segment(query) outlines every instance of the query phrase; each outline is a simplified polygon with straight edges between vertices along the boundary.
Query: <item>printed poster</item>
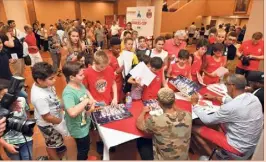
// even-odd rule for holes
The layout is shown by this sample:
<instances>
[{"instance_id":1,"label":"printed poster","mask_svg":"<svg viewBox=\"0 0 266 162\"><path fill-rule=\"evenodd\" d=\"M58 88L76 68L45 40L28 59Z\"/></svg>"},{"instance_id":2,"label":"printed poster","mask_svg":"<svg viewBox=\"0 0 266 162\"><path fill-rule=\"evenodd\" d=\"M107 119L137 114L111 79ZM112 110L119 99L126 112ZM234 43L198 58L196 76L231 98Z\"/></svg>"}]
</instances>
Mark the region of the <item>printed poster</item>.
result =
<instances>
[{"instance_id":1,"label":"printed poster","mask_svg":"<svg viewBox=\"0 0 266 162\"><path fill-rule=\"evenodd\" d=\"M154 6L147 6L143 7L127 7L126 19L127 21L132 23L132 28L137 31L139 36L143 36L147 37L149 36L153 36L154 26L154 22L155 10Z\"/></svg>"}]
</instances>

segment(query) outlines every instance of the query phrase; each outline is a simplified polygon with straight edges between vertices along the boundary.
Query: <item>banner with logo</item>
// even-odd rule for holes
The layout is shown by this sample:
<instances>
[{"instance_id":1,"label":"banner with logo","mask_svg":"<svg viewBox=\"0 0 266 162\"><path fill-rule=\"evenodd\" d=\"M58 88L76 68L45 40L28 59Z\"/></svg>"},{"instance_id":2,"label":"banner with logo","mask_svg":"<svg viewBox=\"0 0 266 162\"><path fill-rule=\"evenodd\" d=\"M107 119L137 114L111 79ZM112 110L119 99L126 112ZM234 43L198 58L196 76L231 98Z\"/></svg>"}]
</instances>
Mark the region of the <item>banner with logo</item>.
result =
<instances>
[{"instance_id":1,"label":"banner with logo","mask_svg":"<svg viewBox=\"0 0 266 162\"><path fill-rule=\"evenodd\" d=\"M139 36L143 36L147 37L149 36L153 36L154 26L154 19L155 13L154 15L155 10L154 6L147 6L143 7L127 7L127 11L126 18L127 22L131 22L132 24L132 28L137 31Z\"/></svg>"}]
</instances>

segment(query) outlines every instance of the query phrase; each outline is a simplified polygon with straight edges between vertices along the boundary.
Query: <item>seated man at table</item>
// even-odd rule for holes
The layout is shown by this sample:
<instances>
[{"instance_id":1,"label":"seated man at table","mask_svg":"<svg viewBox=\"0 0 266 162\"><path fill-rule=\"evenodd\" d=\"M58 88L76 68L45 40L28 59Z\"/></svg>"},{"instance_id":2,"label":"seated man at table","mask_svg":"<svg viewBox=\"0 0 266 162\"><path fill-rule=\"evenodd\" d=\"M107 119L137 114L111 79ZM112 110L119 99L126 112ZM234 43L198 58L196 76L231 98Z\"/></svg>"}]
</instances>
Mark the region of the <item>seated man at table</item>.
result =
<instances>
[{"instance_id":1,"label":"seated man at table","mask_svg":"<svg viewBox=\"0 0 266 162\"><path fill-rule=\"evenodd\" d=\"M153 135L153 152L154 160L188 160L188 152L190 143L192 122L192 118L190 113L174 108L175 99L175 95L172 89L166 88L161 88L158 93L158 101L160 105L164 112L164 114L160 116L150 116L146 121L144 118L145 114L150 111L150 107L144 107L140 115L137 120L137 128Z\"/></svg>"},{"instance_id":2,"label":"seated man at table","mask_svg":"<svg viewBox=\"0 0 266 162\"><path fill-rule=\"evenodd\" d=\"M208 94L204 97L210 99L216 99L224 102L220 109L216 112L212 114L208 114L204 111L202 107L197 104L199 99L197 94L192 95L191 102L193 106L193 111L199 118L203 123L207 125L216 124L221 124L222 131L217 131L206 126L197 126L193 125L192 131L199 143L201 143L206 152L210 155L212 150L210 148L205 142L205 140L212 143L225 150L232 153L240 156L243 155L251 150L256 147L258 141L263 128L263 120L262 107L257 97L250 93L246 93L245 89L247 82L244 76L236 74L233 74L227 78L226 83L225 82L228 92L231 97L227 96L222 98L223 97L215 97Z\"/></svg>"}]
</instances>

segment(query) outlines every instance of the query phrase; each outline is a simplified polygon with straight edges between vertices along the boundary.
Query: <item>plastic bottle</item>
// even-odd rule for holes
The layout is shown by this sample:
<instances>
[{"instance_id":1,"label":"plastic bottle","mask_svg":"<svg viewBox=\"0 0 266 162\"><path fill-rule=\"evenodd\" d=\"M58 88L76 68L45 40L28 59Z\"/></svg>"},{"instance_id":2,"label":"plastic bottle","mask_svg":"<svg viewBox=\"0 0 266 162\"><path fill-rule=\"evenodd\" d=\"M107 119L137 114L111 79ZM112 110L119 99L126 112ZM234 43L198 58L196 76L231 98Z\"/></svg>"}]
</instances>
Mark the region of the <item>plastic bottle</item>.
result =
<instances>
[{"instance_id":1,"label":"plastic bottle","mask_svg":"<svg viewBox=\"0 0 266 162\"><path fill-rule=\"evenodd\" d=\"M126 95L126 102L125 107L128 109L132 107L132 98L130 93L129 91Z\"/></svg>"}]
</instances>

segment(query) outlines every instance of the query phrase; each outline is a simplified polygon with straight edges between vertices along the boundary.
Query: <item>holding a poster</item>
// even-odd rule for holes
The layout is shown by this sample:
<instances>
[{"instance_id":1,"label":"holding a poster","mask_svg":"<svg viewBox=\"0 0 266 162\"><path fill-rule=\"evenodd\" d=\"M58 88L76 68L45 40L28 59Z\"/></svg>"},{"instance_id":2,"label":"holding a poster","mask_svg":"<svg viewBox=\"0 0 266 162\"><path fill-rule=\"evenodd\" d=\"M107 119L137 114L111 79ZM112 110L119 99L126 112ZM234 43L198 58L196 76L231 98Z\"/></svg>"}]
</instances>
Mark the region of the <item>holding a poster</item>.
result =
<instances>
[{"instance_id":1,"label":"holding a poster","mask_svg":"<svg viewBox=\"0 0 266 162\"><path fill-rule=\"evenodd\" d=\"M154 26L154 15L155 17L154 10L155 12L154 6L146 6L144 7L127 7L127 12L126 16L127 22L131 22L132 24L132 28L137 31L138 31L139 35L146 37L153 36Z\"/></svg>"}]
</instances>

